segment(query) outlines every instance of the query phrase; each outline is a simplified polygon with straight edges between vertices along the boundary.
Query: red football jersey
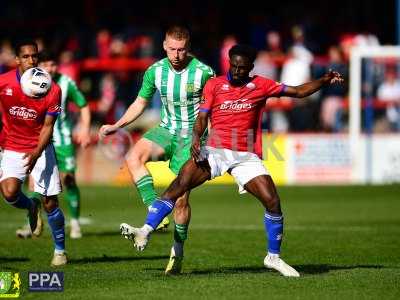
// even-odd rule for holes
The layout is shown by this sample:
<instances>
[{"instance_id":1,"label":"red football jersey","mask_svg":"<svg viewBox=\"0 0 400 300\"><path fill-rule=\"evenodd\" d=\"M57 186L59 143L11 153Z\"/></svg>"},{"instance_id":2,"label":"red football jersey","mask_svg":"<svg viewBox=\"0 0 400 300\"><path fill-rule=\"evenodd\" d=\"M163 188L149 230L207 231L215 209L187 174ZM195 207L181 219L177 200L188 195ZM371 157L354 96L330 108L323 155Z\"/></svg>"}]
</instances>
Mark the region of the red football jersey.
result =
<instances>
[{"instance_id":1,"label":"red football jersey","mask_svg":"<svg viewBox=\"0 0 400 300\"><path fill-rule=\"evenodd\" d=\"M210 134L207 143L210 147L230 149L236 151L244 151L256 153L260 158L262 154L261 143L261 116L264 109L267 97L279 96L284 89L284 85L269 79L259 76L254 76L251 81L244 85L239 87L233 86L229 83L227 76L220 76L208 80L203 90L203 102L200 107L200 112L210 112L211 125Z\"/></svg>"},{"instance_id":2,"label":"red football jersey","mask_svg":"<svg viewBox=\"0 0 400 300\"><path fill-rule=\"evenodd\" d=\"M61 94L61 89L53 80L51 88L46 96L37 99L26 96L22 91L20 84L20 76L18 70L16 69L0 75L0 98L2 113L2 120L3 124L2 133L3 138L2 145L3 149L12 150L18 152L29 152L35 149L38 143L40 132L43 126L46 114L57 116L60 112Z\"/></svg>"}]
</instances>

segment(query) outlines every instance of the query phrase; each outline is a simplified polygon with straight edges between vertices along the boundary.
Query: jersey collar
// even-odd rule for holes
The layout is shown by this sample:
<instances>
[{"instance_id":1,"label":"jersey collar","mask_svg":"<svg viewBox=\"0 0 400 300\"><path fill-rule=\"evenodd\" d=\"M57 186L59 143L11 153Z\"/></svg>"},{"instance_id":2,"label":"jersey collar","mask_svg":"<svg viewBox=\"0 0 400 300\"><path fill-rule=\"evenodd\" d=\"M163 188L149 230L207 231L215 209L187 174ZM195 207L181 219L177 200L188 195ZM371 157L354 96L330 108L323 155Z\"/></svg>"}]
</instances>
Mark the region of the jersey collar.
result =
<instances>
[{"instance_id":1,"label":"jersey collar","mask_svg":"<svg viewBox=\"0 0 400 300\"><path fill-rule=\"evenodd\" d=\"M190 58L189 62L187 64L183 69L179 71L175 70L168 59L167 57L169 68L170 70L176 74L181 74L185 72L192 63L193 62L193 58L195 57L189 56Z\"/></svg>"},{"instance_id":2,"label":"jersey collar","mask_svg":"<svg viewBox=\"0 0 400 300\"><path fill-rule=\"evenodd\" d=\"M247 84L251 82L255 77L256 76L250 77L248 77L248 80L241 85L240 86L236 86L231 84L232 76L230 72L228 70L228 74L227 72L226 78L229 83L232 87L236 87L241 88L245 86L247 86Z\"/></svg>"}]
</instances>

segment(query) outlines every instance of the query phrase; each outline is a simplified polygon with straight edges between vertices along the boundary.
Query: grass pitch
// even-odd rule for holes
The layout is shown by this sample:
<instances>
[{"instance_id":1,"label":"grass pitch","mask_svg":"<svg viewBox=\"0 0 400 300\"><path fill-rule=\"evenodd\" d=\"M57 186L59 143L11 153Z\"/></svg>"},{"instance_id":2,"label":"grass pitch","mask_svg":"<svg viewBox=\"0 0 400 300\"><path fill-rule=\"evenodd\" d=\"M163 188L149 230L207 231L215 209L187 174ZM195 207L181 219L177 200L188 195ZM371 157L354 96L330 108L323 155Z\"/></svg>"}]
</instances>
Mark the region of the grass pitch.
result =
<instances>
[{"instance_id":1,"label":"grass pitch","mask_svg":"<svg viewBox=\"0 0 400 300\"><path fill-rule=\"evenodd\" d=\"M48 228L41 238L32 240L16 240L15 229L23 223L24 212L7 206L3 201L0 205L0 271L18 271L22 274L22 299L243 299L400 299L400 185L387 186L279 187L285 219L285 235L281 256L301 273L301 278L285 278L263 267L266 240L263 225L263 208L251 195L238 196L236 186L203 186L192 192L191 199L193 213L189 236L185 250L184 275L167 278L162 272L167 262L173 237L171 228L168 232L154 234L147 249L142 254L135 251L129 241L121 238L119 234L119 224L124 221L138 226L143 222L145 210L133 188L89 187L82 188L82 215L93 222L83 226L84 237L80 240L67 240L69 264L63 268L65 280L64 293L28 293L28 271L55 271L49 266L52 254L52 244Z\"/></svg>"}]
</instances>

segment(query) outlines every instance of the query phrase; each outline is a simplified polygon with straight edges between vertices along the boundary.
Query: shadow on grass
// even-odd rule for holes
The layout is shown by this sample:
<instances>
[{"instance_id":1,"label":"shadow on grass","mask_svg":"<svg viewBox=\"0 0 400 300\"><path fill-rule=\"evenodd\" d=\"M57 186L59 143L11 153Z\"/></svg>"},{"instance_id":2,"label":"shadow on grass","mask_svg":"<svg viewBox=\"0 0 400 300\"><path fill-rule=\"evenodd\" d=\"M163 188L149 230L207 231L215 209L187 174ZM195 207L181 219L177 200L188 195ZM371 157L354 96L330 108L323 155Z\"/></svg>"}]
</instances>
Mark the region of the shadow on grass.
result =
<instances>
[{"instance_id":1,"label":"shadow on grass","mask_svg":"<svg viewBox=\"0 0 400 300\"><path fill-rule=\"evenodd\" d=\"M273 270L268 269L263 266L245 266L243 267L228 267L212 268L200 270L193 270L182 273L180 276L204 275L217 274L242 274L246 273L250 274L263 273L270 273L279 276L279 273ZM337 270L367 269L381 269L387 267L380 265L362 265L342 266L338 266L323 264L316 264L312 265L295 265L294 268L302 274L305 275L321 274L326 273ZM165 271L161 268L149 268L146 270L150 270Z\"/></svg>"},{"instance_id":2,"label":"shadow on grass","mask_svg":"<svg viewBox=\"0 0 400 300\"><path fill-rule=\"evenodd\" d=\"M232 274L253 273L262 273L266 271L267 271L265 267L261 266L246 266L242 267L226 267L214 268L199 270L192 270L187 272L185 271L179 276L192 275L198 275L219 274ZM163 271L166 269L162 268L148 268L145 270L150 270Z\"/></svg>"},{"instance_id":3,"label":"shadow on grass","mask_svg":"<svg viewBox=\"0 0 400 300\"><path fill-rule=\"evenodd\" d=\"M26 262L31 260L29 258L21 257L0 257L0 265L1 263L18 262Z\"/></svg>"},{"instance_id":4,"label":"shadow on grass","mask_svg":"<svg viewBox=\"0 0 400 300\"><path fill-rule=\"evenodd\" d=\"M84 237L98 237L117 236L121 236L121 235L119 230L115 230L111 231L93 232L85 232L83 233ZM168 234L171 232L167 230L163 230L161 231L156 231L152 234L154 235L155 234L159 235Z\"/></svg>"},{"instance_id":5,"label":"shadow on grass","mask_svg":"<svg viewBox=\"0 0 400 300\"><path fill-rule=\"evenodd\" d=\"M104 255L100 257L89 257L77 259L70 259L68 262L72 264L76 264L97 263L101 263L103 262L108 263L112 262L129 261L153 260L157 260L166 259L170 257L168 256L145 256L141 257L141 256L134 257L112 256L110 256Z\"/></svg>"},{"instance_id":6,"label":"shadow on grass","mask_svg":"<svg viewBox=\"0 0 400 300\"><path fill-rule=\"evenodd\" d=\"M298 265L292 266L301 273L306 274L318 274L327 273L331 271L342 270L363 269L379 269L386 268L385 266L379 265L352 265L342 266L323 264L312 264L308 265Z\"/></svg>"}]
</instances>

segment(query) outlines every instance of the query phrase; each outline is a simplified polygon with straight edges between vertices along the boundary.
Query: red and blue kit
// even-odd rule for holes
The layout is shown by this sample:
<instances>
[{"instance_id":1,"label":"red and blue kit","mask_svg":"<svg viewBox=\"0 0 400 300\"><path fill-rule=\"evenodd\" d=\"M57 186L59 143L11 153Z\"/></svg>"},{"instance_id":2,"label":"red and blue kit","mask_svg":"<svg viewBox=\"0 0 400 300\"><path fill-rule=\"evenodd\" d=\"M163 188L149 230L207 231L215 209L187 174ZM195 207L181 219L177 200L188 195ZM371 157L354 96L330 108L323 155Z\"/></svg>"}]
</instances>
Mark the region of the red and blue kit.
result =
<instances>
[{"instance_id":1,"label":"red and blue kit","mask_svg":"<svg viewBox=\"0 0 400 300\"><path fill-rule=\"evenodd\" d=\"M2 120L3 124L2 133L2 145L3 149L10 150L17 152L29 152L35 149L38 143L40 132L43 126L46 114L57 116L60 112L61 88L53 81L50 90L46 96L37 99L26 96L22 91L20 84L20 75L17 69L15 69L0 75L0 98L2 113Z\"/></svg>"},{"instance_id":2,"label":"red and blue kit","mask_svg":"<svg viewBox=\"0 0 400 300\"><path fill-rule=\"evenodd\" d=\"M210 134L206 145L216 148L223 148L235 151L242 151L256 153L260 158L262 153L261 142L261 116L264 110L266 99L270 97L279 97L285 89L285 85L260 76L255 76L247 83L241 86L232 86L226 76L218 76L207 81L203 91L203 99L200 108L200 112L210 112L211 127Z\"/></svg>"}]
</instances>

